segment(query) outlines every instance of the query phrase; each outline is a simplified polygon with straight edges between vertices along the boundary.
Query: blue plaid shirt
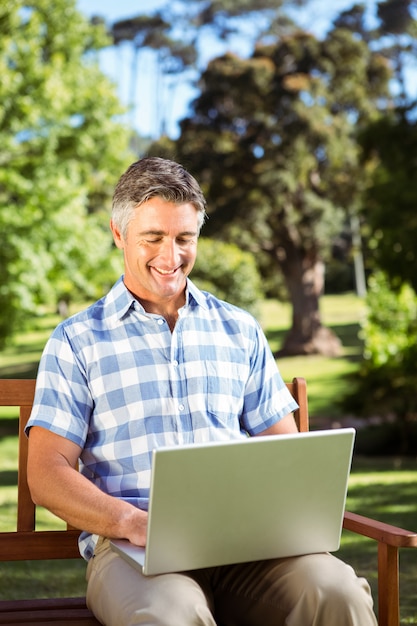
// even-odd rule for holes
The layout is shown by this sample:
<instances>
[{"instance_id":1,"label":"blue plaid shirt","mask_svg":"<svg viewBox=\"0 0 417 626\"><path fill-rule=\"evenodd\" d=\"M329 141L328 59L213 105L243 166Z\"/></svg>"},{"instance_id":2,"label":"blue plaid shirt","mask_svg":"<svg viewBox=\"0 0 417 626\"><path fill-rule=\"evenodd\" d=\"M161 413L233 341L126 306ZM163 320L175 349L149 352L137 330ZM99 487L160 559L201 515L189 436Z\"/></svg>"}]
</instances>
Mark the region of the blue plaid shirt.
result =
<instances>
[{"instance_id":1,"label":"blue plaid shirt","mask_svg":"<svg viewBox=\"0 0 417 626\"><path fill-rule=\"evenodd\" d=\"M27 429L34 425L42 426L78 444L82 449L80 471L103 491L146 510L148 505L152 449L166 445L240 438L259 433L297 408L279 373L263 332L254 318L246 312L199 290L188 280L186 305L179 310L179 317L172 334L163 316L147 313L126 288L121 277L106 296L84 311L64 321L55 329L46 346L39 367L34 405ZM82 533L80 540L80 552L87 560L93 553L97 537Z\"/></svg>"}]
</instances>

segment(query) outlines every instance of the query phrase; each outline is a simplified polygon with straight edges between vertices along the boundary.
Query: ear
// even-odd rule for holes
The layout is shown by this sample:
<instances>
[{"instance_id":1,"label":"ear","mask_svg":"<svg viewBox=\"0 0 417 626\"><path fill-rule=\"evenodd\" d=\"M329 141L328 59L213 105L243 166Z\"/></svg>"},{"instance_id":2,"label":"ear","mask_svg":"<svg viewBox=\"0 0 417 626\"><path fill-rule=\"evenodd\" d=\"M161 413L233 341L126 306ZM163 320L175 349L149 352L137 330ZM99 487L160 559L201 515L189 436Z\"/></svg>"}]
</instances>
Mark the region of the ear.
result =
<instances>
[{"instance_id":1,"label":"ear","mask_svg":"<svg viewBox=\"0 0 417 626\"><path fill-rule=\"evenodd\" d=\"M110 222L110 228L112 232L114 241L116 246L120 249L124 249L124 240L122 235L120 231L116 225L114 223L112 219Z\"/></svg>"}]
</instances>

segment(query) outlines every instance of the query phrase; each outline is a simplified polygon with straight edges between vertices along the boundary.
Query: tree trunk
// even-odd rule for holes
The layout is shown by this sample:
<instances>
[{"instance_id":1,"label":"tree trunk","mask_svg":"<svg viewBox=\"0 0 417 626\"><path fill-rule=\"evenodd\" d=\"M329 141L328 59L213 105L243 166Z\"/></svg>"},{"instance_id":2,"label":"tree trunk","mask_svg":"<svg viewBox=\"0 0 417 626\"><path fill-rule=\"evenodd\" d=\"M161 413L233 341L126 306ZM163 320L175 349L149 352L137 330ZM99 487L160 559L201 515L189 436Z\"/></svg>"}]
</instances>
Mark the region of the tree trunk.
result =
<instances>
[{"instance_id":1,"label":"tree trunk","mask_svg":"<svg viewBox=\"0 0 417 626\"><path fill-rule=\"evenodd\" d=\"M320 297L323 293L324 283L324 265L316 253L297 250L293 250L290 256L286 250L284 259L282 247L274 256L284 274L285 279L292 306L292 325L284 340L283 345L275 356L287 356L319 354L331 357L339 356L341 352L341 343L338 337L329 329L322 325L319 307Z\"/></svg>"}]
</instances>

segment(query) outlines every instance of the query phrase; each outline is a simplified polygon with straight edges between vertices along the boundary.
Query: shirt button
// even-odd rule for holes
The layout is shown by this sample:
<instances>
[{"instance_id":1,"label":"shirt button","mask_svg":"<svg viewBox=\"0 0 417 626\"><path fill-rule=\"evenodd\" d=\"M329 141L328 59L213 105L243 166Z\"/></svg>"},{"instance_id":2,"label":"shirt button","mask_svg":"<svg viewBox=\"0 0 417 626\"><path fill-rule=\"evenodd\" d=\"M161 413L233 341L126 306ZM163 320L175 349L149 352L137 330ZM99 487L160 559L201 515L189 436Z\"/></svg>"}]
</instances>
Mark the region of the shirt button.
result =
<instances>
[{"instance_id":1,"label":"shirt button","mask_svg":"<svg viewBox=\"0 0 417 626\"><path fill-rule=\"evenodd\" d=\"M183 404L180 404L178 408L179 408L180 411L183 411L185 407L184 406Z\"/></svg>"},{"instance_id":2,"label":"shirt button","mask_svg":"<svg viewBox=\"0 0 417 626\"><path fill-rule=\"evenodd\" d=\"M164 324L164 320L160 318L157 320L158 325L160 325L160 326Z\"/></svg>"},{"instance_id":3,"label":"shirt button","mask_svg":"<svg viewBox=\"0 0 417 626\"><path fill-rule=\"evenodd\" d=\"M172 363L174 367L177 367L178 365L178 361L176 360L174 360L173 363Z\"/></svg>"}]
</instances>

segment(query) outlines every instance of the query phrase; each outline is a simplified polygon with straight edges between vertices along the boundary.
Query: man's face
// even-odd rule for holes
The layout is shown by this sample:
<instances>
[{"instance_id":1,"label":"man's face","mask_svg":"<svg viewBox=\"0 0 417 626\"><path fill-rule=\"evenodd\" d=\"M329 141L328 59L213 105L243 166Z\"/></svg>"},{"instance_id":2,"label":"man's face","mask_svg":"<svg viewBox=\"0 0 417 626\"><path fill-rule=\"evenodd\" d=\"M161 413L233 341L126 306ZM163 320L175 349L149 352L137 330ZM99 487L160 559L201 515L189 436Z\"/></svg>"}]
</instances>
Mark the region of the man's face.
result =
<instances>
[{"instance_id":1,"label":"man's face","mask_svg":"<svg viewBox=\"0 0 417 626\"><path fill-rule=\"evenodd\" d=\"M166 201L157 196L137 207L133 218L129 223L125 240L112 222L111 227L116 245L124 252L125 275L124 281L128 289L141 300L155 305L170 302L183 304L185 281L193 266L196 258L198 233L198 210L190 203L177 205Z\"/></svg>"}]
</instances>

